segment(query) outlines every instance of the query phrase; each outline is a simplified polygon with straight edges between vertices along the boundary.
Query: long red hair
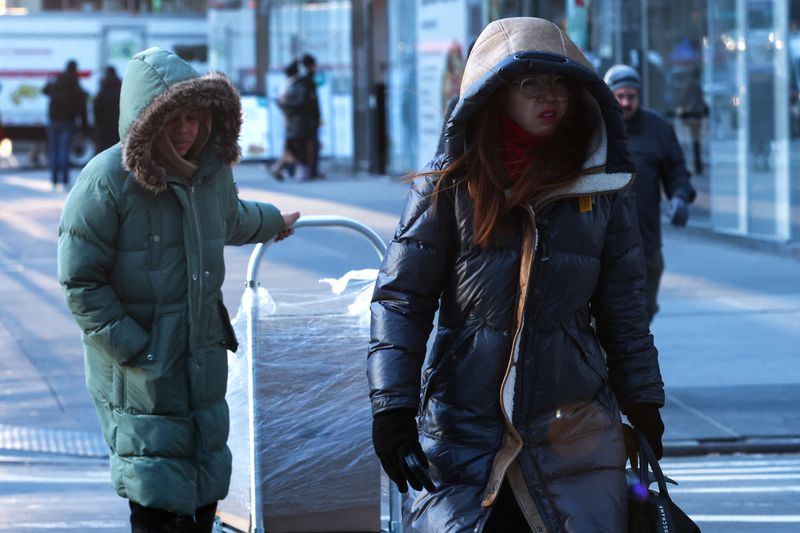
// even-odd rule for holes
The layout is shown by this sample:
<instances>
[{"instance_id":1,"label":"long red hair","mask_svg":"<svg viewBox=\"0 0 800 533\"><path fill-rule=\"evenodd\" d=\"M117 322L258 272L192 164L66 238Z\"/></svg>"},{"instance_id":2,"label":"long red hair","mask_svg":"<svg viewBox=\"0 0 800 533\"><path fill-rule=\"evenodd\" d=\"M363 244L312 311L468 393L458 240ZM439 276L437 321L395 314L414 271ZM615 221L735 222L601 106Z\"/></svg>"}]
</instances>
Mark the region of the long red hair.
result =
<instances>
[{"instance_id":1,"label":"long red hair","mask_svg":"<svg viewBox=\"0 0 800 533\"><path fill-rule=\"evenodd\" d=\"M518 180L512 185L504 169L500 140L499 116L503 113L505 91L499 90L469 119L466 128L467 145L464 153L441 170L420 172L410 177L429 175L439 178L432 194L434 206L438 195L446 187L466 183L473 201L473 239L475 244L485 248L507 227L510 212L514 207L533 203L547 193L570 183L580 176L584 162L591 146L593 130L596 125L580 90L576 89L572 94L565 114L553 134L544 138L527 152L533 163Z\"/></svg>"}]
</instances>

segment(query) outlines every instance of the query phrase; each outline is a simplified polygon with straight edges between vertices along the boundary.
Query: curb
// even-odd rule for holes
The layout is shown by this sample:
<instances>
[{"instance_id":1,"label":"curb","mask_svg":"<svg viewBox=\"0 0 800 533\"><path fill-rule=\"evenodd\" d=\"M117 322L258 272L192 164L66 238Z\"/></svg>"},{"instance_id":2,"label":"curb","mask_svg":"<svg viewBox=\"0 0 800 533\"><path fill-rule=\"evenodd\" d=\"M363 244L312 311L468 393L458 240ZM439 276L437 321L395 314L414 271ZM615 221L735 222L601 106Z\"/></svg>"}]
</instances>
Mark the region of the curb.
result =
<instances>
[{"instance_id":1,"label":"curb","mask_svg":"<svg viewBox=\"0 0 800 533\"><path fill-rule=\"evenodd\" d=\"M713 229L706 223L694 222L690 220L686 227L680 228L673 228L667 223L662 223L662 229L663 233L672 232L676 234L683 232L689 235L696 236L718 242L722 242L750 250L765 252L777 256L800 260L800 242L777 240L746 235L735 234Z\"/></svg>"},{"instance_id":2,"label":"curb","mask_svg":"<svg viewBox=\"0 0 800 533\"><path fill-rule=\"evenodd\" d=\"M784 437L754 437L750 438L746 437L728 439L664 441L664 457L676 457L697 456L715 454L727 454L784 453L800 453L800 436L788 436Z\"/></svg>"}]
</instances>

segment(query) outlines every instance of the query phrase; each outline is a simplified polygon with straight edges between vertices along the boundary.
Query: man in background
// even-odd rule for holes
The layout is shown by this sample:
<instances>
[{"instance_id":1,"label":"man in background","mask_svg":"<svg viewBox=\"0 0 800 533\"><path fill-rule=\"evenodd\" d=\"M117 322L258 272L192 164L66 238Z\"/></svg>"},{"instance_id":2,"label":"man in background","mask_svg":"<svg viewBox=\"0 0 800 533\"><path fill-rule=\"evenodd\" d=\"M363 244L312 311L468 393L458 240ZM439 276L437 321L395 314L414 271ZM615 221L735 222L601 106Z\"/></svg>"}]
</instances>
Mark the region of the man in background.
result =
<instances>
[{"instance_id":1,"label":"man in background","mask_svg":"<svg viewBox=\"0 0 800 533\"><path fill-rule=\"evenodd\" d=\"M93 103L94 125L94 138L96 153L103 151L119 142L119 116L121 81L114 67L107 66L97 94Z\"/></svg>"},{"instance_id":2,"label":"man in background","mask_svg":"<svg viewBox=\"0 0 800 533\"><path fill-rule=\"evenodd\" d=\"M52 187L54 191L59 188L69 189L69 150L78 125L84 133L88 131L87 112L87 94L81 87L78 80L78 70L76 61L70 60L67 64L65 70L43 88L43 93L50 97L48 113L49 124L48 136Z\"/></svg>"},{"instance_id":3,"label":"man in background","mask_svg":"<svg viewBox=\"0 0 800 533\"><path fill-rule=\"evenodd\" d=\"M660 279L664 269L664 263L661 247L661 213L660 209L662 190L668 201L667 214L671 224L677 227L684 227L688 220L688 204L694 200L696 193L690 182L690 174L686 167L683 154L672 125L656 113L640 106L641 81L637 71L630 66L619 64L611 67L606 73L604 79L614 94L622 108L628 135L628 145L636 172L633 188L637 202L639 225L645 252L647 276L646 292L648 312L651 321L658 310L657 295Z\"/></svg>"}]
</instances>

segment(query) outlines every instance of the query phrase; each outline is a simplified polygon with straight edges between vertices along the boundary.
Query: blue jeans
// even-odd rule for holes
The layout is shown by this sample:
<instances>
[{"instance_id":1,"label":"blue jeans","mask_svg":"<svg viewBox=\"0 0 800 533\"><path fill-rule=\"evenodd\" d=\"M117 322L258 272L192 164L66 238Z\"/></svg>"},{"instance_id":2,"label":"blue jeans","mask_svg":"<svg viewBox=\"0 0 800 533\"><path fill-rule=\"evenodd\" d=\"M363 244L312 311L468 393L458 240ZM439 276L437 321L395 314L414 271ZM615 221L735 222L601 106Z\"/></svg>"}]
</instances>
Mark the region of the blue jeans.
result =
<instances>
[{"instance_id":1,"label":"blue jeans","mask_svg":"<svg viewBox=\"0 0 800 533\"><path fill-rule=\"evenodd\" d=\"M49 132L49 150L50 156L51 178L53 185L59 183L59 177L65 186L69 184L69 150L75 130L74 124L67 122L55 121L50 123Z\"/></svg>"}]
</instances>

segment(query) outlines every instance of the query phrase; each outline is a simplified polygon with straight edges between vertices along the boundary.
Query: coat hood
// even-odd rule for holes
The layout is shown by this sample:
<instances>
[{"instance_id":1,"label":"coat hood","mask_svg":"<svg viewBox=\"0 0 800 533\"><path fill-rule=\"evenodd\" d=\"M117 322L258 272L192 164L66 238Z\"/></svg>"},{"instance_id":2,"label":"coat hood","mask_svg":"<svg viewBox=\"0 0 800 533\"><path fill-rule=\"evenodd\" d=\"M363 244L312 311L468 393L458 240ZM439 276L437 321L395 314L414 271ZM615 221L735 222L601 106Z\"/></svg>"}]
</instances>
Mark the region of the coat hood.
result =
<instances>
[{"instance_id":1,"label":"coat hood","mask_svg":"<svg viewBox=\"0 0 800 533\"><path fill-rule=\"evenodd\" d=\"M160 192L166 189L166 170L156 161L153 146L163 125L183 107L209 108L212 118L210 143L214 146L218 158L223 164L232 165L238 162L241 153L238 141L242 120L240 98L237 90L223 74L213 73L201 76L188 64L172 52L158 48L151 48L135 55L127 65L121 87L119 131L122 147L123 166L133 174L137 182L149 191Z\"/></svg>"},{"instance_id":2,"label":"coat hood","mask_svg":"<svg viewBox=\"0 0 800 533\"><path fill-rule=\"evenodd\" d=\"M507 85L512 79L530 73L553 73L570 78L581 86L580 97L585 99L596 116L593 149L584 164L586 174L580 177L570 190L558 193L589 194L622 189L632 180L634 169L627 152L625 129L621 108L609 88L577 47L558 26L547 20L529 17L518 17L492 21L478 36L467 61L461 83L459 100L446 126L445 141L445 155L450 161L463 153L465 144L465 128L469 119L491 96L495 91ZM604 174L602 180L597 174Z\"/></svg>"}]
</instances>

